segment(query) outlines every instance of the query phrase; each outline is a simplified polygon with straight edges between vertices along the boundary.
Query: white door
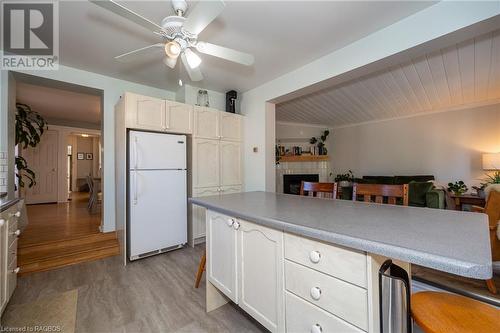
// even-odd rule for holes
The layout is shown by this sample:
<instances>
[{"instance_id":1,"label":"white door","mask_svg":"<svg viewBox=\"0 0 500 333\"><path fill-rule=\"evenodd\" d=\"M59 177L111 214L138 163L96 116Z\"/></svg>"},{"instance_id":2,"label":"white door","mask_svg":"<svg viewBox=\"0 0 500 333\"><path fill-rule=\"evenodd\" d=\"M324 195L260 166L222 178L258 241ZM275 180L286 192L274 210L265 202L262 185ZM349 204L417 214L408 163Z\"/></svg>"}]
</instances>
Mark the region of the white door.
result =
<instances>
[{"instance_id":1,"label":"white door","mask_svg":"<svg viewBox=\"0 0 500 333\"><path fill-rule=\"evenodd\" d=\"M194 106L194 135L195 137L211 139L219 139L218 116L219 112L216 110L204 107Z\"/></svg>"},{"instance_id":2,"label":"white door","mask_svg":"<svg viewBox=\"0 0 500 333\"><path fill-rule=\"evenodd\" d=\"M186 135L174 135L157 133L130 131L129 136L130 136L129 143L130 143L129 150L130 169L186 169Z\"/></svg>"},{"instance_id":3,"label":"white door","mask_svg":"<svg viewBox=\"0 0 500 333\"><path fill-rule=\"evenodd\" d=\"M193 106L181 103L170 101L166 101L166 130L170 132L176 133L180 133L191 134L193 131Z\"/></svg>"},{"instance_id":4,"label":"white door","mask_svg":"<svg viewBox=\"0 0 500 333\"><path fill-rule=\"evenodd\" d=\"M219 123L220 133L220 138L223 140L241 141L241 116L225 112L219 112L220 119Z\"/></svg>"},{"instance_id":5,"label":"white door","mask_svg":"<svg viewBox=\"0 0 500 333\"><path fill-rule=\"evenodd\" d=\"M187 217L186 170L147 170L143 171L129 171L130 187L130 216L128 228L129 238L129 256L134 259L141 254L187 243Z\"/></svg>"},{"instance_id":6,"label":"white door","mask_svg":"<svg viewBox=\"0 0 500 333\"><path fill-rule=\"evenodd\" d=\"M128 122L127 127L132 128L163 131L165 128L165 108L166 104L165 100L134 94L126 94L126 109Z\"/></svg>"},{"instance_id":7,"label":"white door","mask_svg":"<svg viewBox=\"0 0 500 333\"><path fill-rule=\"evenodd\" d=\"M220 141L220 182L221 186L236 185L242 184L241 169L241 144L237 142L225 141Z\"/></svg>"},{"instance_id":8,"label":"white door","mask_svg":"<svg viewBox=\"0 0 500 333\"><path fill-rule=\"evenodd\" d=\"M239 306L272 332L284 332L284 328L283 255L283 233L275 230L244 221L238 220L239 226L237 244L237 257L239 284Z\"/></svg>"},{"instance_id":9,"label":"white door","mask_svg":"<svg viewBox=\"0 0 500 333\"><path fill-rule=\"evenodd\" d=\"M34 171L36 183L33 187L29 188L27 180L24 180L26 193L26 204L44 203L57 202L58 166L58 132L53 130L47 130L41 137L40 143L35 147L22 150L22 156L26 159L28 167Z\"/></svg>"},{"instance_id":10,"label":"white door","mask_svg":"<svg viewBox=\"0 0 500 333\"><path fill-rule=\"evenodd\" d=\"M237 232L233 227L234 219L227 216L210 211L207 211L207 230L208 234L207 241L207 277L210 282L230 299L234 302L238 303L237 287L236 260L236 238Z\"/></svg>"},{"instance_id":11,"label":"white door","mask_svg":"<svg viewBox=\"0 0 500 333\"><path fill-rule=\"evenodd\" d=\"M193 139L193 185L195 188L204 187L215 187L219 186L219 140L201 139Z\"/></svg>"},{"instance_id":12,"label":"white door","mask_svg":"<svg viewBox=\"0 0 500 333\"><path fill-rule=\"evenodd\" d=\"M193 241L206 235L206 208L196 205L192 205L192 219L193 237ZM193 197L200 197L216 195L220 194L219 187L212 187L208 188L194 189L193 192Z\"/></svg>"}]
</instances>

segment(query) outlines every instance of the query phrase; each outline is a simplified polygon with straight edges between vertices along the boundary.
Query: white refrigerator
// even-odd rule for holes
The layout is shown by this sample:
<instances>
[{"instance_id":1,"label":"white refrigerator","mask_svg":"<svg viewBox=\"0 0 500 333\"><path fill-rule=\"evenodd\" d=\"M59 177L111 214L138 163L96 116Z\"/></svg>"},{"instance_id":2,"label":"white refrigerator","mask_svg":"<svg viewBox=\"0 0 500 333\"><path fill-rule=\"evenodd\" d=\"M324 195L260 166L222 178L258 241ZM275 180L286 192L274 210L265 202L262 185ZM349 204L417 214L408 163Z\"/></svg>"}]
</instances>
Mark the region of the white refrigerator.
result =
<instances>
[{"instance_id":1,"label":"white refrigerator","mask_svg":"<svg viewBox=\"0 0 500 333\"><path fill-rule=\"evenodd\" d=\"M130 131L128 139L128 205L127 234L128 254L130 261L182 247L187 241L187 201L186 136L136 131Z\"/></svg>"}]
</instances>

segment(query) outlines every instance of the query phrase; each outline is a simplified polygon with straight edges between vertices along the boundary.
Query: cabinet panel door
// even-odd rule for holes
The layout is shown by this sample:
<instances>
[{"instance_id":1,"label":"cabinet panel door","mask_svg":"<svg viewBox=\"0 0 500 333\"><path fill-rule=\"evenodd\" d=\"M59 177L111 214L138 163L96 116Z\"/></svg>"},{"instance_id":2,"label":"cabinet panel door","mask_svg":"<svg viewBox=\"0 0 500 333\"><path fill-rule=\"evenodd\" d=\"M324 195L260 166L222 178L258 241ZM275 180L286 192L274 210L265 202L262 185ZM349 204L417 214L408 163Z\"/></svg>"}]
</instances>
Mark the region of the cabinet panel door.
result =
<instances>
[{"instance_id":1,"label":"cabinet panel door","mask_svg":"<svg viewBox=\"0 0 500 333\"><path fill-rule=\"evenodd\" d=\"M242 186L240 185L234 185L230 186L227 186L221 187L220 192L220 194L228 194L241 193L242 191Z\"/></svg>"},{"instance_id":2,"label":"cabinet panel door","mask_svg":"<svg viewBox=\"0 0 500 333\"><path fill-rule=\"evenodd\" d=\"M196 205L192 205L192 216L193 238L196 239L201 237L205 237L206 233L206 208ZM213 187L209 188L193 189L193 197L201 197L206 196L217 195L220 193L218 187Z\"/></svg>"},{"instance_id":3,"label":"cabinet panel door","mask_svg":"<svg viewBox=\"0 0 500 333\"><path fill-rule=\"evenodd\" d=\"M235 303L238 303L237 279L236 268L236 237L237 233L232 224L234 220L227 216L210 211L208 211L207 216L207 277L209 281Z\"/></svg>"},{"instance_id":4,"label":"cabinet panel door","mask_svg":"<svg viewBox=\"0 0 500 333\"><path fill-rule=\"evenodd\" d=\"M193 186L197 188L202 187L214 187L219 186L219 140L197 139L193 139Z\"/></svg>"},{"instance_id":5,"label":"cabinet panel door","mask_svg":"<svg viewBox=\"0 0 500 333\"><path fill-rule=\"evenodd\" d=\"M219 112L220 120L219 124L220 128L220 138L224 140L241 141L241 116L229 113L223 112Z\"/></svg>"},{"instance_id":6,"label":"cabinet panel door","mask_svg":"<svg viewBox=\"0 0 500 333\"><path fill-rule=\"evenodd\" d=\"M237 142L221 141L220 144L220 178L221 186L236 185L242 184L241 169L241 144Z\"/></svg>"},{"instance_id":7,"label":"cabinet panel door","mask_svg":"<svg viewBox=\"0 0 500 333\"><path fill-rule=\"evenodd\" d=\"M284 332L284 326L283 249L283 233L279 231L244 221L238 220L240 224L238 231L238 254L239 306L272 332Z\"/></svg>"},{"instance_id":8,"label":"cabinet panel door","mask_svg":"<svg viewBox=\"0 0 500 333\"><path fill-rule=\"evenodd\" d=\"M219 139L219 130L218 126L219 112L216 110L204 107L194 106L194 136L196 137L212 139Z\"/></svg>"},{"instance_id":9,"label":"cabinet panel door","mask_svg":"<svg viewBox=\"0 0 500 333\"><path fill-rule=\"evenodd\" d=\"M166 101L164 100L151 97L134 94L127 94L126 99L127 127L132 128L163 131L165 127L165 119Z\"/></svg>"},{"instance_id":10,"label":"cabinet panel door","mask_svg":"<svg viewBox=\"0 0 500 333\"><path fill-rule=\"evenodd\" d=\"M8 255L8 250L7 237L8 227L7 223L8 215L12 210L7 210L0 215L0 219L3 219L3 222L0 226L0 310L4 311L3 310L7 304L8 300L7 294L8 290L7 277L8 261L7 263Z\"/></svg>"},{"instance_id":11,"label":"cabinet panel door","mask_svg":"<svg viewBox=\"0 0 500 333\"><path fill-rule=\"evenodd\" d=\"M169 132L191 134L193 131L193 106L181 103L170 101L166 101L166 128Z\"/></svg>"}]
</instances>

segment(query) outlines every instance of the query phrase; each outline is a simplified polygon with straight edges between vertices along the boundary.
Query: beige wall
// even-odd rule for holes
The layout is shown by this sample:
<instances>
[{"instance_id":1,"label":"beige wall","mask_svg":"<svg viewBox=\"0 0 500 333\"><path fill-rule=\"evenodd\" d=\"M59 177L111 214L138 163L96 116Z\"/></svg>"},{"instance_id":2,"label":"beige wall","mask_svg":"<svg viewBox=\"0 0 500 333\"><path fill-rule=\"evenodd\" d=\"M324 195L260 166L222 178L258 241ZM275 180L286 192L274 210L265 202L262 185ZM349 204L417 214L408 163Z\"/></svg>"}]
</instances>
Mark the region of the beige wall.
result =
<instances>
[{"instance_id":1,"label":"beige wall","mask_svg":"<svg viewBox=\"0 0 500 333\"><path fill-rule=\"evenodd\" d=\"M330 146L331 163L334 173L352 169L356 176L369 175L390 175L433 174L440 183L446 183L450 181L463 180L469 185L477 184L484 175L481 165L481 153L486 152L500 152L500 104L486 106L456 110L422 116L365 124L342 128L334 129Z\"/></svg>"},{"instance_id":2,"label":"beige wall","mask_svg":"<svg viewBox=\"0 0 500 333\"><path fill-rule=\"evenodd\" d=\"M79 153L83 153L85 158L86 153L93 153L93 146L91 137L85 137L77 136L77 143L76 148L74 152L77 154ZM86 178L87 175L92 175L92 168L93 160L88 160L86 159L80 160L76 160L77 165L76 167L77 171L76 174L77 178Z\"/></svg>"}]
</instances>

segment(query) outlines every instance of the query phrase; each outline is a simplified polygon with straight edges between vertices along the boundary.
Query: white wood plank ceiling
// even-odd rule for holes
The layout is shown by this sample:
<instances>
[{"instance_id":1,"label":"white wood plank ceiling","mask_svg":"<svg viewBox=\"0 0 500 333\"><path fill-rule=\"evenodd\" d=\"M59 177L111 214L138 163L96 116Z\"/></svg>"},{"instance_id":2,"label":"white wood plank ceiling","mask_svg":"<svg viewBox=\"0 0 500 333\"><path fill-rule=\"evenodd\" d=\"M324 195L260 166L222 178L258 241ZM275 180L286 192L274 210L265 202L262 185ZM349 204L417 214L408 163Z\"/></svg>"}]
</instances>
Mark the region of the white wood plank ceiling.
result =
<instances>
[{"instance_id":1,"label":"white wood plank ceiling","mask_svg":"<svg viewBox=\"0 0 500 333\"><path fill-rule=\"evenodd\" d=\"M496 31L426 55L373 74L354 80L342 85L330 88L276 105L276 120L298 123L321 124L333 126L342 126L370 121L410 116L414 114L443 110L464 105L480 103L500 99L500 30Z\"/></svg>"}]
</instances>

